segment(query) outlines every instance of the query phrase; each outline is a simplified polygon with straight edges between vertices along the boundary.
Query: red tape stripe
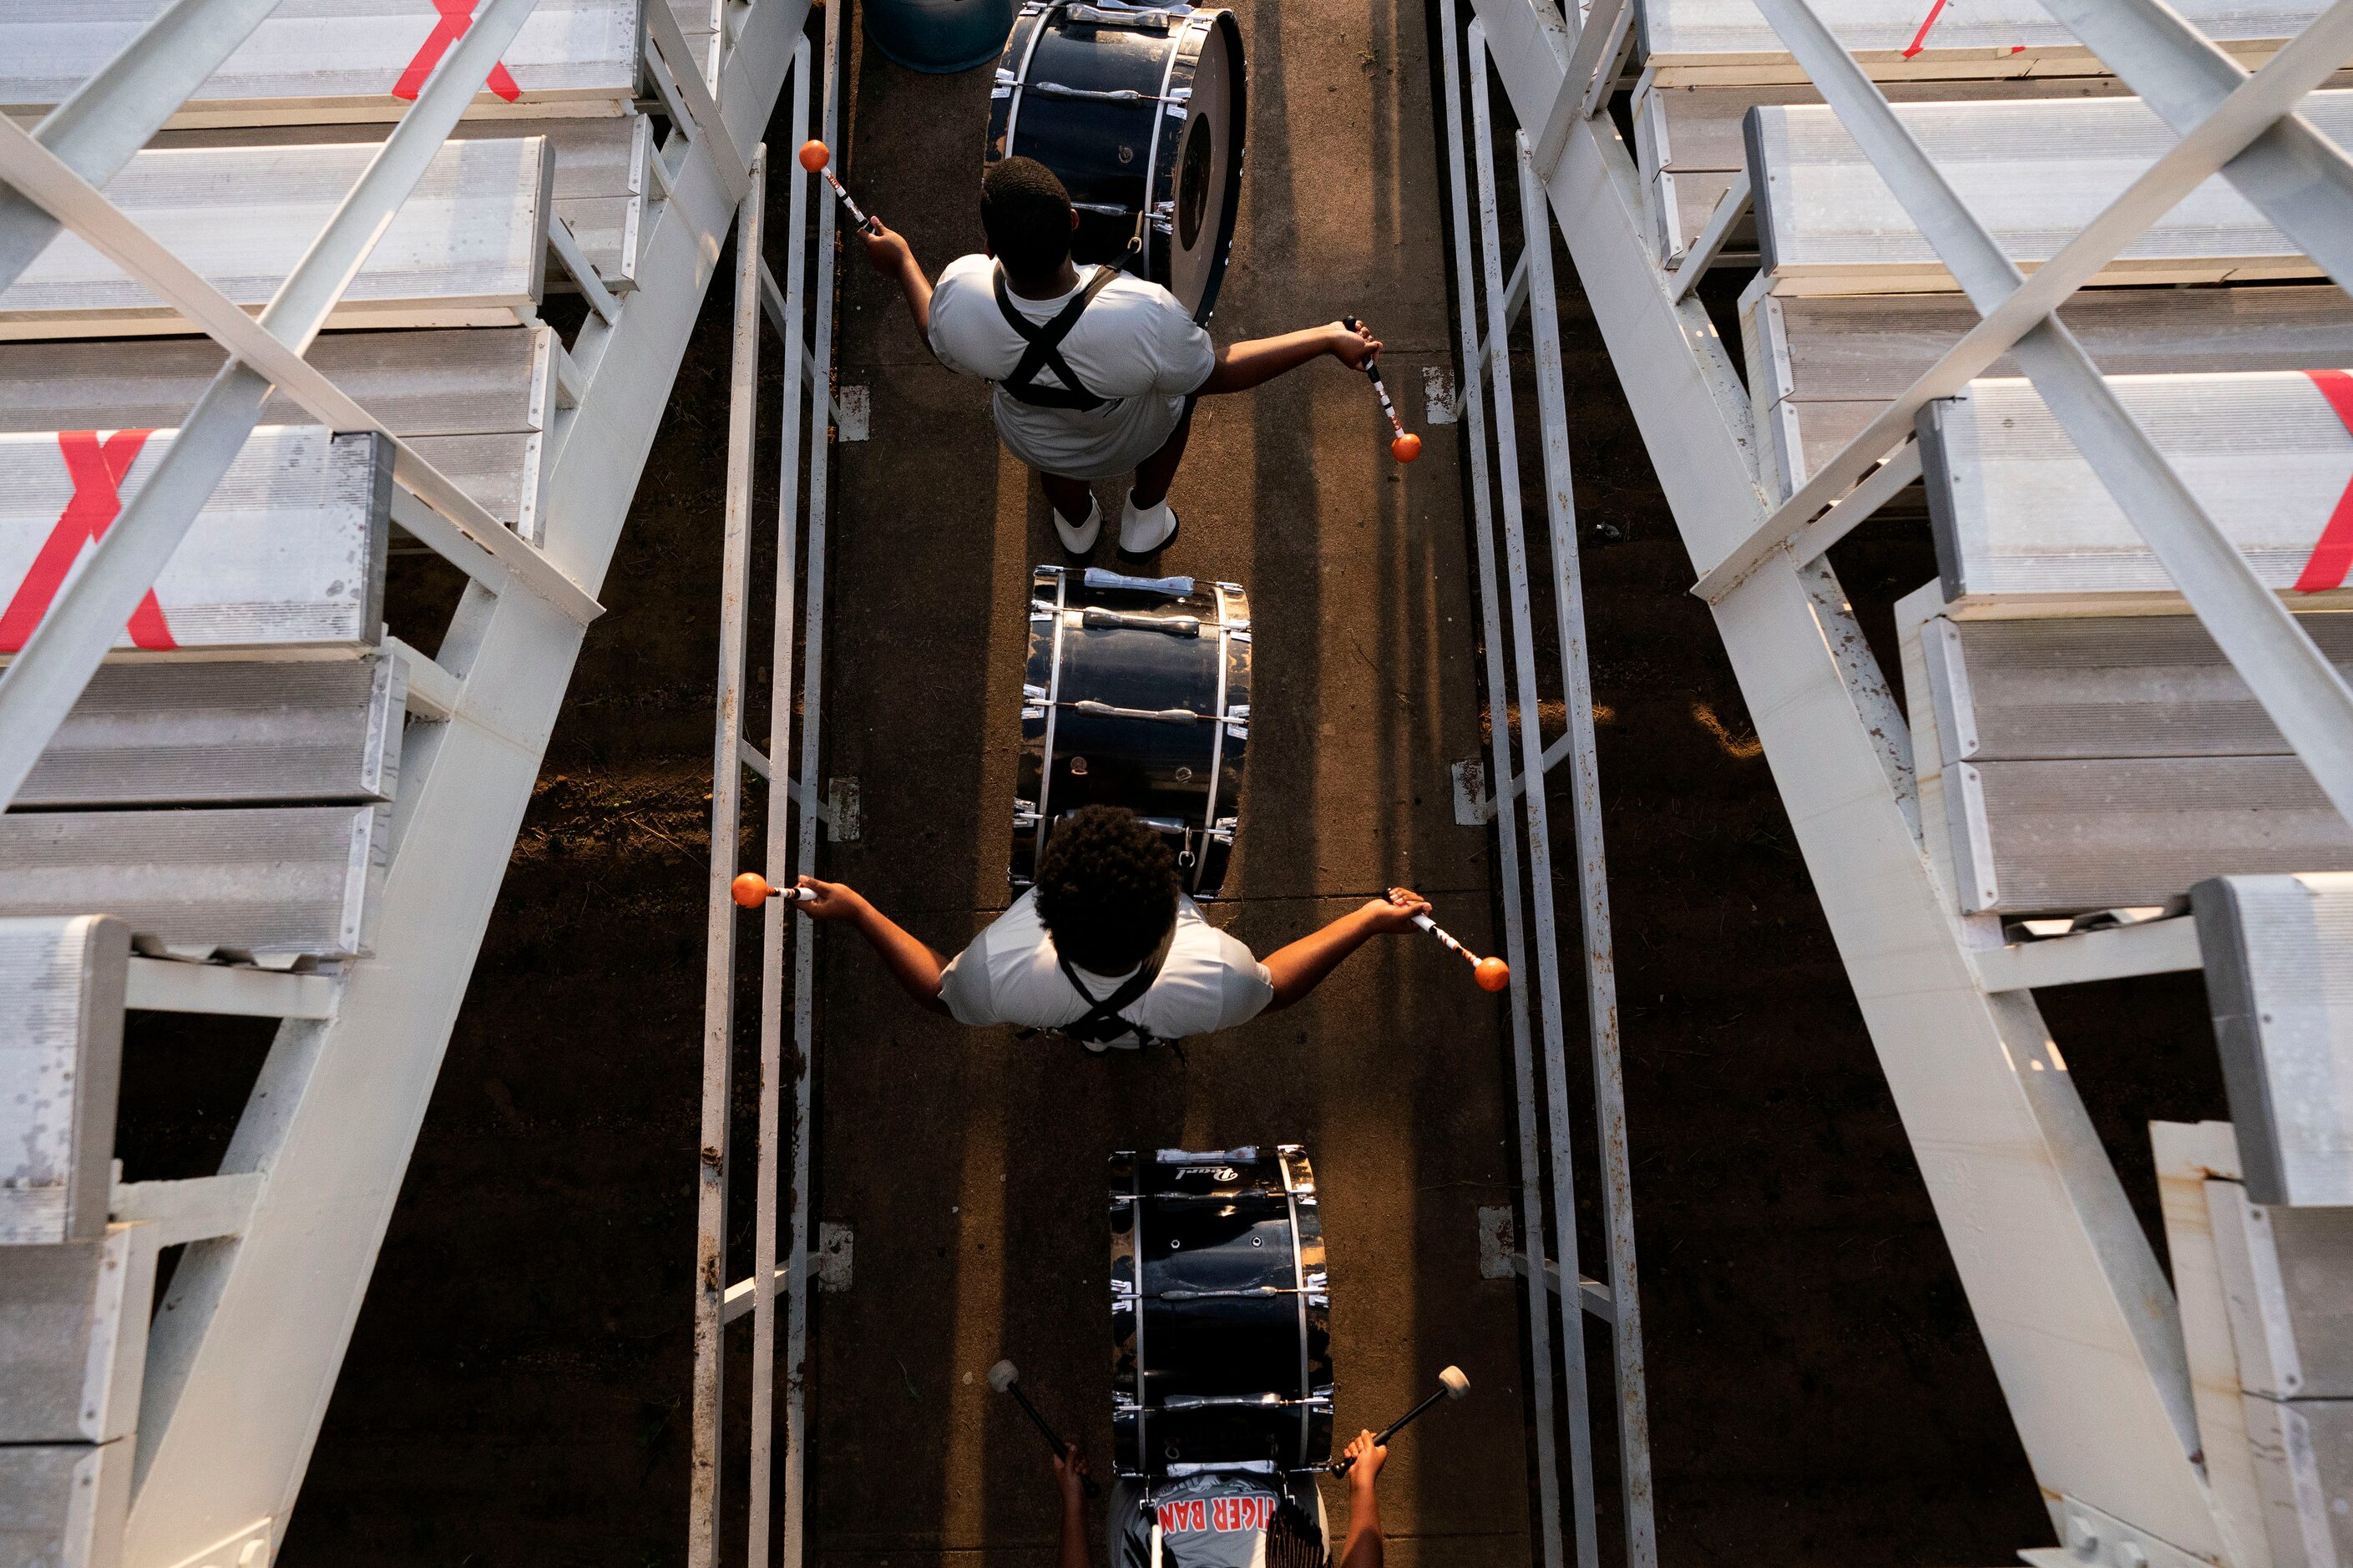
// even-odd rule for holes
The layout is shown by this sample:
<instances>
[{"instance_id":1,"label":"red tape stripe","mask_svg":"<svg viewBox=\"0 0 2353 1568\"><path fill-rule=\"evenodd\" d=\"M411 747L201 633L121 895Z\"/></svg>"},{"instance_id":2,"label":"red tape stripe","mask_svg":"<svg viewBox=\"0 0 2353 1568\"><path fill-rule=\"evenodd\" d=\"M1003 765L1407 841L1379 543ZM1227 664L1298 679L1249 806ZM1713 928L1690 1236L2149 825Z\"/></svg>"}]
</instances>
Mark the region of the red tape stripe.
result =
<instances>
[{"instance_id":1,"label":"red tape stripe","mask_svg":"<svg viewBox=\"0 0 2353 1568\"><path fill-rule=\"evenodd\" d=\"M2342 586L2353 566L2353 481L2348 481L2292 591L2302 593L2327 591ZM2346 426L2348 434L2353 434L2353 375L2342 369L2305 372Z\"/></svg>"},{"instance_id":2,"label":"red tape stripe","mask_svg":"<svg viewBox=\"0 0 2353 1568\"><path fill-rule=\"evenodd\" d=\"M476 0L432 0L439 17L434 27L394 86L391 95L405 100L414 100L448 47L463 37L471 26ZM498 63L489 74L486 86L509 103L519 100L522 91L502 63Z\"/></svg>"},{"instance_id":3,"label":"red tape stripe","mask_svg":"<svg viewBox=\"0 0 2353 1568\"><path fill-rule=\"evenodd\" d=\"M0 652L19 652L47 610L80 554L83 543L100 541L123 509L118 485L139 456L152 430L121 430L101 443L96 432L60 432L58 437L61 456L75 489L0 618ZM151 585L130 617L128 628L136 647L170 650L178 647Z\"/></svg>"},{"instance_id":4,"label":"red tape stripe","mask_svg":"<svg viewBox=\"0 0 2353 1568\"><path fill-rule=\"evenodd\" d=\"M1947 5L1947 0L1936 0L1909 44L1902 52L1903 58L1909 59L1915 58L1923 50L1926 37Z\"/></svg>"}]
</instances>

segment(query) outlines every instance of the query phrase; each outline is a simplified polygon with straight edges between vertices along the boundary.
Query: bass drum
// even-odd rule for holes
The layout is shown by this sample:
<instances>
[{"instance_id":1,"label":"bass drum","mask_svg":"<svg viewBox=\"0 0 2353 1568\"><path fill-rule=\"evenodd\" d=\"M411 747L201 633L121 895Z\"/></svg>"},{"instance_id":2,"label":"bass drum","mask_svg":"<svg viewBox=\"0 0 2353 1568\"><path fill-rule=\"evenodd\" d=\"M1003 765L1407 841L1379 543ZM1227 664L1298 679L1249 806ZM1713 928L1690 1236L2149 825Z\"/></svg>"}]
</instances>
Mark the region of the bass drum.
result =
<instances>
[{"instance_id":1,"label":"bass drum","mask_svg":"<svg viewBox=\"0 0 2353 1568\"><path fill-rule=\"evenodd\" d=\"M1072 249L1079 263L1117 263L1144 226L1143 276L1167 288L1204 324L1209 320L1226 270L1240 202L1247 89L1240 26L1230 10L1031 4L1023 5L999 61L992 99L986 163L1018 154L1041 162L1063 182L1081 217Z\"/></svg>"},{"instance_id":2,"label":"bass drum","mask_svg":"<svg viewBox=\"0 0 2353 1568\"><path fill-rule=\"evenodd\" d=\"M1324 1247L1314 1173L1302 1145L1280 1145L1269 1150L1121 1152L1111 1157L1111 1300L1114 1342L1113 1413L1116 1470L1125 1477L1182 1475L1202 1466L1307 1470L1327 1463L1331 1453L1333 1383Z\"/></svg>"},{"instance_id":3,"label":"bass drum","mask_svg":"<svg viewBox=\"0 0 2353 1568\"><path fill-rule=\"evenodd\" d=\"M1221 889L1235 837L1249 731L1251 665L1249 600L1238 584L1127 578L1103 570L1046 566L1034 570L1009 876L1016 889L1030 885L1036 861L1056 822L1083 805L1099 804L1128 807L1168 838L1184 890L1199 900L1214 899Z\"/></svg>"}]
</instances>

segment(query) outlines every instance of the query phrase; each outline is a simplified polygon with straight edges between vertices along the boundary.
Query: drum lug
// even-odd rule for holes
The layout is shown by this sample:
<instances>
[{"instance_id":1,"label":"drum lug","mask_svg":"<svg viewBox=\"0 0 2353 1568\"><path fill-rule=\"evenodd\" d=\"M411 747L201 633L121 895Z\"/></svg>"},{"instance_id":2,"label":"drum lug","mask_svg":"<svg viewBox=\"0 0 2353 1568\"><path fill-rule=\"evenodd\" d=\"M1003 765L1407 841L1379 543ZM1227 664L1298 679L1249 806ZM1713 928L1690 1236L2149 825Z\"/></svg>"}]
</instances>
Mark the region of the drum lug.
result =
<instances>
[{"instance_id":1,"label":"drum lug","mask_svg":"<svg viewBox=\"0 0 2353 1568\"><path fill-rule=\"evenodd\" d=\"M1014 805L1013 819L1016 831L1034 830L1039 822L1036 802L1016 798Z\"/></svg>"}]
</instances>

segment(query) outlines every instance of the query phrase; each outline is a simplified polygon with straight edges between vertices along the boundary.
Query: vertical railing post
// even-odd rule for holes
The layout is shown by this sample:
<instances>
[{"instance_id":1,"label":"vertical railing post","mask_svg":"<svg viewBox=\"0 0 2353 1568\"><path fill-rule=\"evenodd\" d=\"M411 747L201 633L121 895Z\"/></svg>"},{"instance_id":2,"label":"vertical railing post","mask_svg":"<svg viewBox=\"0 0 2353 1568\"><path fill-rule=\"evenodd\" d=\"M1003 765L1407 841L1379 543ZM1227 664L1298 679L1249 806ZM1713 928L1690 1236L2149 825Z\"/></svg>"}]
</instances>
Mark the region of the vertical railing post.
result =
<instances>
[{"instance_id":1,"label":"vertical railing post","mask_svg":"<svg viewBox=\"0 0 2353 1568\"><path fill-rule=\"evenodd\" d=\"M736 907L730 893L738 847L742 788L742 708L753 458L756 409L764 148L754 152L753 179L739 206L713 752L703 1037L703 1100L700 1141L689 1568L716 1568L723 1432L728 1159L731 1104Z\"/></svg>"}]
</instances>

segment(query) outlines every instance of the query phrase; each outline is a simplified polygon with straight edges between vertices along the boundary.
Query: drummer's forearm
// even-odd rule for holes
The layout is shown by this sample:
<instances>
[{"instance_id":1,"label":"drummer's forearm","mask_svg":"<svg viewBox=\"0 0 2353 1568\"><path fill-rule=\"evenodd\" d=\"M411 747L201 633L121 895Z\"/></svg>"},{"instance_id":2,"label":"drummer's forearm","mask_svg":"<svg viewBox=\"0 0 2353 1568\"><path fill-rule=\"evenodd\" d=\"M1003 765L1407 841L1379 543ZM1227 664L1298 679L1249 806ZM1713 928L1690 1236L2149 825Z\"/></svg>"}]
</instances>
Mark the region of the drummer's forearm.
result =
<instances>
[{"instance_id":1,"label":"drummer's forearm","mask_svg":"<svg viewBox=\"0 0 2353 1568\"><path fill-rule=\"evenodd\" d=\"M1339 1568L1383 1568L1384 1553L1377 1495L1373 1486L1351 1487L1351 1514L1349 1530Z\"/></svg>"},{"instance_id":2,"label":"drummer's forearm","mask_svg":"<svg viewBox=\"0 0 2353 1568\"><path fill-rule=\"evenodd\" d=\"M1319 327L1271 337L1232 343L1219 351L1213 371L1196 395L1211 395L1251 389L1330 352L1332 329Z\"/></svg>"},{"instance_id":3,"label":"drummer's forearm","mask_svg":"<svg viewBox=\"0 0 2353 1568\"><path fill-rule=\"evenodd\" d=\"M1359 908L1275 952L1263 960L1275 991L1267 1011L1279 1011L1303 999L1375 931L1366 910Z\"/></svg>"},{"instance_id":4,"label":"drummer's forearm","mask_svg":"<svg viewBox=\"0 0 2353 1568\"><path fill-rule=\"evenodd\" d=\"M1092 1568L1088 1539L1090 1533L1083 1503L1074 1492L1065 1499L1060 1533L1060 1568Z\"/></svg>"},{"instance_id":5,"label":"drummer's forearm","mask_svg":"<svg viewBox=\"0 0 2353 1568\"><path fill-rule=\"evenodd\" d=\"M919 334L929 348L929 318L933 289L920 264L909 252L900 267L899 283Z\"/></svg>"},{"instance_id":6,"label":"drummer's forearm","mask_svg":"<svg viewBox=\"0 0 2353 1568\"><path fill-rule=\"evenodd\" d=\"M936 952L861 899L854 922L908 994L932 1010L944 1015L949 1011L940 995L944 962Z\"/></svg>"}]
</instances>

